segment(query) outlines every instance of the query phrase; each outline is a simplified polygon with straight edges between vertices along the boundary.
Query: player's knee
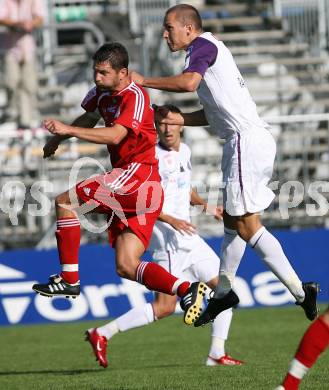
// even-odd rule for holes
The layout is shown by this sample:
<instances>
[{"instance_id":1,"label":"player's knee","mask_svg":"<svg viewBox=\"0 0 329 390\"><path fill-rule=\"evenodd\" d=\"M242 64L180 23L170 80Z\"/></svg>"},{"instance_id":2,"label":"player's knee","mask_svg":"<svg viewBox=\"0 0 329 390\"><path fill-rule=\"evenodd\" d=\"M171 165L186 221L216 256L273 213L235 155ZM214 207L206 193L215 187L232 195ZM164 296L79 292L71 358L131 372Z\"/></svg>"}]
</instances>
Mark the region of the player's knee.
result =
<instances>
[{"instance_id":1,"label":"player's knee","mask_svg":"<svg viewBox=\"0 0 329 390\"><path fill-rule=\"evenodd\" d=\"M116 267L117 273L120 277L132 280L135 280L136 270L137 266L137 262L133 259L127 258L123 258L117 257L117 263Z\"/></svg>"},{"instance_id":2,"label":"player's knee","mask_svg":"<svg viewBox=\"0 0 329 390\"><path fill-rule=\"evenodd\" d=\"M244 224L241 224L237 226L237 232L238 234L244 241L249 242L249 241L252 237L254 234L254 233L249 227Z\"/></svg>"},{"instance_id":3,"label":"player's knee","mask_svg":"<svg viewBox=\"0 0 329 390\"><path fill-rule=\"evenodd\" d=\"M68 197L68 192L65 192L61 194L57 196L56 195L55 201L55 205L57 209L63 205L69 205L71 203L70 200L69 195Z\"/></svg>"},{"instance_id":4,"label":"player's knee","mask_svg":"<svg viewBox=\"0 0 329 390\"><path fill-rule=\"evenodd\" d=\"M117 266L117 273L120 277L125 278L132 280L134 280L135 272L135 270L132 270L132 269L129 265L125 264L120 264L118 265Z\"/></svg>"},{"instance_id":5,"label":"player's knee","mask_svg":"<svg viewBox=\"0 0 329 390\"><path fill-rule=\"evenodd\" d=\"M238 234L243 240L248 241L247 237L248 233L248 230L247 230L245 225L241 223L238 223L237 226L236 230Z\"/></svg>"}]
</instances>

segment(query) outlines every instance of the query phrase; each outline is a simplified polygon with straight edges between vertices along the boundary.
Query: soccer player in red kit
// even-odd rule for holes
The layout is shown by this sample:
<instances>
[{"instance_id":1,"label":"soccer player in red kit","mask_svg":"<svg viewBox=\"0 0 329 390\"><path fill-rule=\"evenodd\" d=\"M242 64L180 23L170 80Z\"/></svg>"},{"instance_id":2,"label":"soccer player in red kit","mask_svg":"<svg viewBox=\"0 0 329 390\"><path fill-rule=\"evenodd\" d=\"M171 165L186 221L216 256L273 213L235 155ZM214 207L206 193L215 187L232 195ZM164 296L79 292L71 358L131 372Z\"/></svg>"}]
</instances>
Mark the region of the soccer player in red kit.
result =
<instances>
[{"instance_id":1,"label":"soccer player in red kit","mask_svg":"<svg viewBox=\"0 0 329 390\"><path fill-rule=\"evenodd\" d=\"M128 73L129 58L126 50L120 43L111 43L101 46L94 55L94 78L96 86L88 93L82 103L85 113L79 117L70 125L51 119L44 121L44 127L54 135L44 146L44 157L48 157L55 153L61 141L71 137L94 143L107 145L113 168L110 172L82 181L72 188L56 197L57 230L56 232L57 244L62 271L59 275L51 275L48 283L34 285L33 290L45 296L57 296L76 297L80 292L80 284L78 270L78 255L80 243L80 222L78 218L79 210L88 208L95 212L107 214L109 219L109 240L115 251L118 276L139 282L151 290L181 296L181 306L185 312L184 319L185 323L192 324L200 313L205 287L203 283L192 283L176 278L158 264L141 261L140 258L148 246L154 224L162 209L163 195L155 152L156 134L154 123L154 115L148 95L145 90L130 80ZM93 347L101 343L102 339L95 330L86 334ZM101 116L106 127L94 128Z\"/></svg>"}]
</instances>

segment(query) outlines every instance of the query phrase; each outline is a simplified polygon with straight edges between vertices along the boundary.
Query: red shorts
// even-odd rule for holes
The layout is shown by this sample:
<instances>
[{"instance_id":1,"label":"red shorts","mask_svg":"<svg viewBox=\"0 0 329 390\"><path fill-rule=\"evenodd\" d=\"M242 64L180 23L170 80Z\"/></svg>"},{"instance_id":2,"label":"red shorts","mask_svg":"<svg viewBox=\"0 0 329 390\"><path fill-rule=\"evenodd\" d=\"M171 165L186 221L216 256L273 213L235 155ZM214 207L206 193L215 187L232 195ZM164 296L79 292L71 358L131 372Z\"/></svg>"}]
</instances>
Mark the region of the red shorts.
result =
<instances>
[{"instance_id":1,"label":"red shorts","mask_svg":"<svg viewBox=\"0 0 329 390\"><path fill-rule=\"evenodd\" d=\"M82 204L86 204L92 208L94 212L108 214L108 219L109 223L108 232L110 244L114 246L118 236L128 227L138 236L143 243L145 249L148 247L154 225L162 209L163 201L163 192L158 171L158 167L139 163L132 163L124 168L116 168L106 174L97 176L84 180L76 185L76 192L79 199Z\"/></svg>"}]
</instances>

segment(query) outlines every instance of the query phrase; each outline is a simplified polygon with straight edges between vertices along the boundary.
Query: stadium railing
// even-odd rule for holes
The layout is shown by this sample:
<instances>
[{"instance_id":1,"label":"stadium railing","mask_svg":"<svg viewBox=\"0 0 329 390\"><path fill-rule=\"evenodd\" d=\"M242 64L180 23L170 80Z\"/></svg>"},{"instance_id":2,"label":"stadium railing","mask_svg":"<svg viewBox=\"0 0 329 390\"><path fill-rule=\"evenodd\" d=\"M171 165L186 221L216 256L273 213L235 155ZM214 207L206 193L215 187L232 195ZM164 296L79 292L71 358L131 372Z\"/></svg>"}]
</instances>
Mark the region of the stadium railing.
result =
<instances>
[{"instance_id":1,"label":"stadium railing","mask_svg":"<svg viewBox=\"0 0 329 390\"><path fill-rule=\"evenodd\" d=\"M329 24L329 0L274 0L274 8L276 16L284 21L284 24L289 31L302 42L309 42L315 49L322 50L328 50Z\"/></svg>"}]
</instances>

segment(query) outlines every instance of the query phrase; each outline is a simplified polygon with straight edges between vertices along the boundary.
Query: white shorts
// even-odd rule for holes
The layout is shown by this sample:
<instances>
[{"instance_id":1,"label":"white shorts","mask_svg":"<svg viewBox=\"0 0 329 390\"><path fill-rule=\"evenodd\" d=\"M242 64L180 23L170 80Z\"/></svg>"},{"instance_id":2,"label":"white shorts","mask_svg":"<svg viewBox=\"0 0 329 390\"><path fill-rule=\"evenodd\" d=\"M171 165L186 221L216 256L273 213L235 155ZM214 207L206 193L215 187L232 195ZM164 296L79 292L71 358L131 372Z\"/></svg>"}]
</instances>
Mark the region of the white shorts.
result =
<instances>
[{"instance_id":1,"label":"white shorts","mask_svg":"<svg viewBox=\"0 0 329 390\"><path fill-rule=\"evenodd\" d=\"M224 144L222 162L223 179L225 186L223 195L224 203L224 207L227 213L232 216L241 216L247 213L256 213L265 210L271 203L275 196L272 190L267 186L272 176L274 162L276 151L276 145L272 135L268 130L260 128L260 129L239 134L238 132Z\"/></svg>"},{"instance_id":2,"label":"white shorts","mask_svg":"<svg viewBox=\"0 0 329 390\"><path fill-rule=\"evenodd\" d=\"M219 257L216 254L200 236L195 235L194 244L190 250L182 249L178 249L175 251L157 251L153 252L153 260L158 262L158 264L177 277L186 279L191 282L200 281L207 282L218 276L220 261Z\"/></svg>"}]
</instances>

